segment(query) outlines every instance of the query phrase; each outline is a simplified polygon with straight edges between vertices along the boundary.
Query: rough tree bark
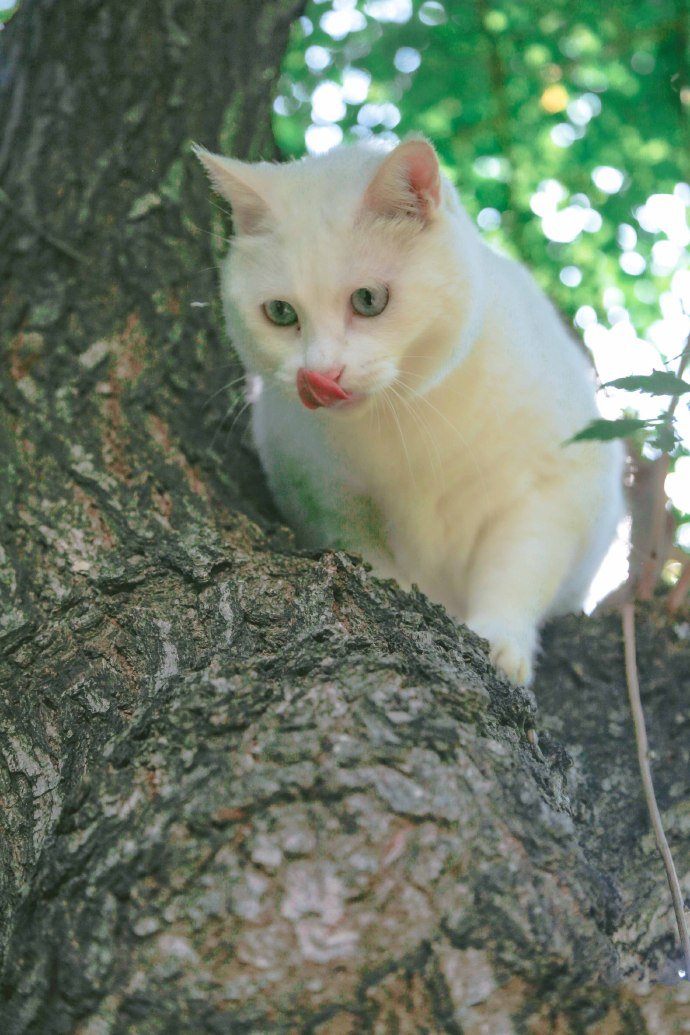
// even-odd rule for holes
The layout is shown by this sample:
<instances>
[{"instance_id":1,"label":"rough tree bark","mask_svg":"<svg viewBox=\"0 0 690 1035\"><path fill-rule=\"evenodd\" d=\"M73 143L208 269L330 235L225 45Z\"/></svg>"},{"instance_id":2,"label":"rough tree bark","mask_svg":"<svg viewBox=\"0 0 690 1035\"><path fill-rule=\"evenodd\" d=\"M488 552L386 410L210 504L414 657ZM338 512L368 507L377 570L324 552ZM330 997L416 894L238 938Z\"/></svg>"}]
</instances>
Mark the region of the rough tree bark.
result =
<instances>
[{"instance_id":1,"label":"rough tree bark","mask_svg":"<svg viewBox=\"0 0 690 1035\"><path fill-rule=\"evenodd\" d=\"M0 39L0 229L1 307L0 648L0 903L0 1030L4 1035L69 1033L368 1032L667 1032L688 1030L690 984L677 982L671 905L649 834L634 764L617 618L567 619L549 629L535 696L508 687L492 671L480 642L422 597L375 579L354 557L302 553L277 521L242 433L227 420L225 384L238 375L220 324L206 182L189 155L191 139L247 157L271 156L270 101L290 22L301 12L302 0L148 0L26 0ZM641 665L668 833L689 890L689 624L650 608L640 617Z\"/></svg>"}]
</instances>

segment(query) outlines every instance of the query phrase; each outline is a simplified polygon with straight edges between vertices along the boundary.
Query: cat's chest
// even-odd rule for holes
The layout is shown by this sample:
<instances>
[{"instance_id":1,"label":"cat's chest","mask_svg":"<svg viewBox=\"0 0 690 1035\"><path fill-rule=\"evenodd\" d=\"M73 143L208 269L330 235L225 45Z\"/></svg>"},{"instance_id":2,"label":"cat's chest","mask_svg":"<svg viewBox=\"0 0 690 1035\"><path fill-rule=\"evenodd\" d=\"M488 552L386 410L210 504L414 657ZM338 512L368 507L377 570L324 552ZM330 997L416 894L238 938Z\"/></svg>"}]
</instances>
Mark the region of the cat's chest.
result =
<instances>
[{"instance_id":1,"label":"cat's chest","mask_svg":"<svg viewBox=\"0 0 690 1035\"><path fill-rule=\"evenodd\" d=\"M316 540L332 541L332 527L342 526L346 539L353 501L369 501L370 509L380 517L380 536L396 559L399 577L419 582L422 569L432 578L442 579L450 556L456 565L471 554L482 527L496 509L499 489L502 497L520 494L521 468L510 451L501 450L499 441L477 433L477 422L461 426L461 415L400 407L386 412L366 412L361 416L324 412L311 413L298 408L270 389L253 410L256 441L280 505L298 527L313 526ZM307 482L310 496L319 503L309 518L297 497ZM299 485L289 471L299 471Z\"/></svg>"},{"instance_id":2,"label":"cat's chest","mask_svg":"<svg viewBox=\"0 0 690 1035\"><path fill-rule=\"evenodd\" d=\"M343 469L350 471L362 489L370 492L388 513L398 512L416 522L421 519L443 523L454 509L454 500L461 498L470 503L475 511L479 510L487 488L486 467L490 462L481 448L471 427L463 427L457 418L451 425L445 414L400 406L382 413L375 411L352 427L332 422L324 428L328 452L338 456Z\"/></svg>"},{"instance_id":3,"label":"cat's chest","mask_svg":"<svg viewBox=\"0 0 690 1035\"><path fill-rule=\"evenodd\" d=\"M334 443L344 473L348 473L361 492L371 497L385 521L390 545L397 557L413 572L421 565L429 568L444 564L449 552L457 556L469 553L481 526L493 507L491 480L472 445L455 432L426 424L420 428L416 419L405 420L399 413L387 426L374 421L358 435L348 436Z\"/></svg>"}]
</instances>

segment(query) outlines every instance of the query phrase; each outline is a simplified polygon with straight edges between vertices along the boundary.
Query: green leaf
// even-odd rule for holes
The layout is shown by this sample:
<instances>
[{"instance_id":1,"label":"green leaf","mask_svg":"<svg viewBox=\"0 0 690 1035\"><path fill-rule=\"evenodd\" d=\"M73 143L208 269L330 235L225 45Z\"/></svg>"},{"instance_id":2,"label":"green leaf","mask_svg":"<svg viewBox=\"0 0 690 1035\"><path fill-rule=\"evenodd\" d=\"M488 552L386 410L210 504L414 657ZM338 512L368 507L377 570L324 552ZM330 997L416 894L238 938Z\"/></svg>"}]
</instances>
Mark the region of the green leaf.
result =
<instances>
[{"instance_id":1,"label":"green leaf","mask_svg":"<svg viewBox=\"0 0 690 1035\"><path fill-rule=\"evenodd\" d=\"M606 383L603 387L612 387L630 391L641 391L653 395L672 395L676 396L690 391L690 383L680 378L676 374L666 371L655 371L649 375L634 375L622 377Z\"/></svg>"},{"instance_id":2,"label":"green leaf","mask_svg":"<svg viewBox=\"0 0 690 1035\"><path fill-rule=\"evenodd\" d=\"M659 425L655 434L652 440L652 444L662 452L671 453L675 447L679 439L672 424L666 422Z\"/></svg>"},{"instance_id":3,"label":"green leaf","mask_svg":"<svg viewBox=\"0 0 690 1035\"><path fill-rule=\"evenodd\" d=\"M615 420L596 419L570 439L564 444L590 440L604 441L626 437L639 429L651 427L651 421L635 418L623 418Z\"/></svg>"}]
</instances>

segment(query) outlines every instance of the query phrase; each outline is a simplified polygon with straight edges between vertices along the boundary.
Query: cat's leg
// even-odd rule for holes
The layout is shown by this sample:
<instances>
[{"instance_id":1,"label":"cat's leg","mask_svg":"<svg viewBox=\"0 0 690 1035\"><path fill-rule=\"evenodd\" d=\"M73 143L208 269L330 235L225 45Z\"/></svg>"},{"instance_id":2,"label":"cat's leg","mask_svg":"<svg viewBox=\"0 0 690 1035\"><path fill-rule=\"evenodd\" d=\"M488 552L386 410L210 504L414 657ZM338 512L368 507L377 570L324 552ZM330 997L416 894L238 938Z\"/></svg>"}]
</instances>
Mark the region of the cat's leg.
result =
<instances>
[{"instance_id":1,"label":"cat's leg","mask_svg":"<svg viewBox=\"0 0 690 1035\"><path fill-rule=\"evenodd\" d=\"M538 628L563 584L576 564L586 530L582 527L585 517L576 507L567 508L562 499L556 502L537 497L532 499L518 510L502 516L484 530L475 549L464 589L466 604L465 612L467 625L490 642L492 660L514 683L528 684L532 678Z\"/></svg>"}]
</instances>

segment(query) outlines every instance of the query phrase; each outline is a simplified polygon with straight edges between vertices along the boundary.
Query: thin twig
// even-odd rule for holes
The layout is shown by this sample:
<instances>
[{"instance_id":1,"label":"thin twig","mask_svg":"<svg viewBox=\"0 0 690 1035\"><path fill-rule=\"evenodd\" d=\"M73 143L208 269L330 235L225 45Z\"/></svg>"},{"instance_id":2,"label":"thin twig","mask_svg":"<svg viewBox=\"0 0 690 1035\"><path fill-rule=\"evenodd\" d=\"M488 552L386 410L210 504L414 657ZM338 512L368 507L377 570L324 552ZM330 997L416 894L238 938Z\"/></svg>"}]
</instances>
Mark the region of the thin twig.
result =
<instances>
[{"instance_id":1,"label":"thin twig","mask_svg":"<svg viewBox=\"0 0 690 1035\"><path fill-rule=\"evenodd\" d=\"M669 452L664 452L655 461L644 461L640 453L631 498L633 506L633 528L631 538L633 547L636 541L642 556L639 563L631 564L628 579L617 595L646 601L652 598L675 534L675 522L668 508L668 498L665 488L665 481L672 461ZM676 376L682 380L686 369L690 363L690 333L678 358ZM671 426L680 398L680 394L671 396L666 412L661 416L661 423ZM635 515L634 508L636 487L643 490L637 505L642 508L642 514ZM643 467L649 478L649 485L643 477L642 471Z\"/></svg>"},{"instance_id":2,"label":"thin twig","mask_svg":"<svg viewBox=\"0 0 690 1035\"><path fill-rule=\"evenodd\" d=\"M667 548L670 544L668 526L669 513L667 509L668 497L665 490L665 483L670 467L671 459L669 453L664 453L648 465L647 470L651 477L649 488L652 502L651 510L651 520L648 533L648 548L638 576L635 598L639 600L651 600L662 569L666 561ZM671 542L673 538L673 532L671 532Z\"/></svg>"},{"instance_id":3,"label":"thin twig","mask_svg":"<svg viewBox=\"0 0 690 1035\"><path fill-rule=\"evenodd\" d=\"M656 800L649 760L648 743L644 715L641 702L636 657L634 603L624 603L621 610L624 642L626 678L635 734L639 767L646 801L658 849L662 857L672 898L684 959L684 972L679 972L685 980L690 981L690 938L684 912L683 898L672 856L665 834Z\"/></svg>"},{"instance_id":4,"label":"thin twig","mask_svg":"<svg viewBox=\"0 0 690 1035\"><path fill-rule=\"evenodd\" d=\"M673 613L680 608L690 588L690 561L686 561L676 584L669 595L667 606L669 611ZM676 377L682 379L686 368L690 362L690 334L688 334L684 347L681 353ZM667 413L667 419L672 420L680 397L677 395L672 397Z\"/></svg>"}]
</instances>

